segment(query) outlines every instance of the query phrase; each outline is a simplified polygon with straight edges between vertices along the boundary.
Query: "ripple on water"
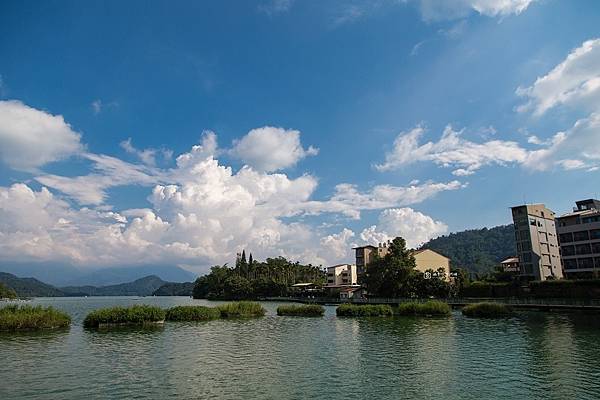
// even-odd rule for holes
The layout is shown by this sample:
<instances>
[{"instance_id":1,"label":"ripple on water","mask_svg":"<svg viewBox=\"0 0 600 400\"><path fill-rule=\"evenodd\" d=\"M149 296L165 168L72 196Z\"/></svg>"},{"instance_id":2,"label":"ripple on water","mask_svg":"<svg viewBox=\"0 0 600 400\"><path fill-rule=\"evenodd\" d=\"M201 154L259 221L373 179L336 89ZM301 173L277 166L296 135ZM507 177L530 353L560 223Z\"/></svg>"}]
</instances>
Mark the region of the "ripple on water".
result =
<instances>
[{"instance_id":1,"label":"ripple on water","mask_svg":"<svg viewBox=\"0 0 600 400\"><path fill-rule=\"evenodd\" d=\"M40 299L35 302L59 307L74 316L74 324L69 330L49 333L0 335L0 399L99 398L127 399L202 398L227 399L252 398L275 399L393 399L404 398L427 399L566 399L600 399L600 333L598 321L579 315L525 313L509 320L490 320L470 319L456 313L447 318L403 318L365 319L335 318L334 307L328 307L324 318L276 317L276 303L264 303L269 313L265 318L242 320L220 320L197 323L170 323L159 329L130 329L100 332L83 330L80 322L90 310L111 305L141 303L130 298L90 298L86 299ZM148 298L141 301L166 307L176 304L207 303L186 298Z\"/></svg>"}]
</instances>

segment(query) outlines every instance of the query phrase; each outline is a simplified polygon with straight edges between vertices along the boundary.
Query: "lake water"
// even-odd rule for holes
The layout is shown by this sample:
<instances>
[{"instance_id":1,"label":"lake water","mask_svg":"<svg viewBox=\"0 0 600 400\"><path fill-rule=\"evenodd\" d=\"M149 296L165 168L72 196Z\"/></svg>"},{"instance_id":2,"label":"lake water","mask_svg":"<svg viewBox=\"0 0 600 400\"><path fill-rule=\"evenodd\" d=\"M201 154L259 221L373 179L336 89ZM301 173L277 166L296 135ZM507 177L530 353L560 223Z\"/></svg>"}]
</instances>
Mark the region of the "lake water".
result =
<instances>
[{"instance_id":1,"label":"lake water","mask_svg":"<svg viewBox=\"0 0 600 400\"><path fill-rule=\"evenodd\" d=\"M450 318L393 318L351 319L335 317L335 307L328 307L324 318L279 317L274 314L278 303L263 303L268 312L265 318L246 320L221 320L199 323L168 323L157 329L129 329L103 332L83 330L81 323L86 314L93 309L115 305L148 304L169 307L178 304L213 305L217 303L181 297L98 297L94 298L55 298L35 299L31 303L54 306L71 314L74 322L69 330L49 333L0 334L0 399L279 399L600 399L600 320L596 315L525 312L509 320L468 319L456 311Z\"/></svg>"}]
</instances>

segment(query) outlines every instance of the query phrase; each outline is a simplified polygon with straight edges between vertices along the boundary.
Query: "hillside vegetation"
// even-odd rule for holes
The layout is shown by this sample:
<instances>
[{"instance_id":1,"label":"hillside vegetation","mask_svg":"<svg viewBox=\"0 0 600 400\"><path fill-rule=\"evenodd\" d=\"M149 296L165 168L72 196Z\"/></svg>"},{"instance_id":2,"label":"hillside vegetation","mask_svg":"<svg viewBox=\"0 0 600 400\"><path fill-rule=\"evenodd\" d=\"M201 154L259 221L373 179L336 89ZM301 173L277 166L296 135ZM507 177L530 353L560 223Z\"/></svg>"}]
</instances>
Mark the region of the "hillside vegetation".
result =
<instances>
[{"instance_id":1,"label":"hillside vegetation","mask_svg":"<svg viewBox=\"0 0 600 400\"><path fill-rule=\"evenodd\" d=\"M19 297L55 297L64 296L63 292L55 287L42 282L34 278L20 278L10 273L0 272L0 282L14 290Z\"/></svg>"},{"instance_id":2,"label":"hillside vegetation","mask_svg":"<svg viewBox=\"0 0 600 400\"><path fill-rule=\"evenodd\" d=\"M452 262L452 268L461 268L465 269L473 274L484 274L490 272L501 261L506 258L514 255L516 251L513 224L490 228L476 229L458 232L436 238L431 240L422 246L422 248L428 248L438 252L450 258Z\"/></svg>"}]
</instances>

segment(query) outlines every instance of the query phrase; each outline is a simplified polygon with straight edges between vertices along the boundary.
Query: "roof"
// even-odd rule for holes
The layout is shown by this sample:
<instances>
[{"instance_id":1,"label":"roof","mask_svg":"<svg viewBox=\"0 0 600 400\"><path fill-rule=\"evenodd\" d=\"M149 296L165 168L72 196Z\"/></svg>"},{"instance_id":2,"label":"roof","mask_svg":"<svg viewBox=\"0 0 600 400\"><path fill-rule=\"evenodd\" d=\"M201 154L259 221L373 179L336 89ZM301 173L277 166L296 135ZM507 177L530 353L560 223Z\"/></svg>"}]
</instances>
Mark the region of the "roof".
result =
<instances>
[{"instance_id":1,"label":"roof","mask_svg":"<svg viewBox=\"0 0 600 400\"><path fill-rule=\"evenodd\" d=\"M293 284L292 287L305 287L310 286L315 284L313 283L296 283L298 284Z\"/></svg>"},{"instance_id":2,"label":"roof","mask_svg":"<svg viewBox=\"0 0 600 400\"><path fill-rule=\"evenodd\" d=\"M592 209L590 210L578 210L574 211L561 215L558 219L562 218L578 216L595 215L596 215L600 214L600 210Z\"/></svg>"},{"instance_id":3,"label":"roof","mask_svg":"<svg viewBox=\"0 0 600 400\"><path fill-rule=\"evenodd\" d=\"M517 263L519 262L519 258L517 257L511 257L506 259L502 261L501 260L501 264L506 264Z\"/></svg>"},{"instance_id":4,"label":"roof","mask_svg":"<svg viewBox=\"0 0 600 400\"><path fill-rule=\"evenodd\" d=\"M426 251L429 251L434 253L449 260L450 258L445 256L442 254L431 249L427 248L423 249L420 249L411 251L413 255L416 255L422 253Z\"/></svg>"},{"instance_id":5,"label":"roof","mask_svg":"<svg viewBox=\"0 0 600 400\"><path fill-rule=\"evenodd\" d=\"M368 248L372 248L377 249L377 246L371 245L367 245L363 246L354 247L351 249L357 249Z\"/></svg>"}]
</instances>

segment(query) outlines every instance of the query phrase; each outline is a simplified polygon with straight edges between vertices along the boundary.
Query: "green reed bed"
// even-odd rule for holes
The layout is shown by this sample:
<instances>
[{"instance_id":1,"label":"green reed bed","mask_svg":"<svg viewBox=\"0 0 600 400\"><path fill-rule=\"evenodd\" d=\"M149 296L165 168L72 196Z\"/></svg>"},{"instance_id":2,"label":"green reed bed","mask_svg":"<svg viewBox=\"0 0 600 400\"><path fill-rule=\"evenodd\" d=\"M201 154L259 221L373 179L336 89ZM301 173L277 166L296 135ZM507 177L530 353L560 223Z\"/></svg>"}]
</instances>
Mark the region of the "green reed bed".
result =
<instances>
[{"instance_id":1,"label":"green reed bed","mask_svg":"<svg viewBox=\"0 0 600 400\"><path fill-rule=\"evenodd\" d=\"M83 325L88 328L94 328L107 326L128 325L134 325L155 324L164 322L166 314L164 310L158 307L146 305L135 305L130 307L122 307L118 306L114 307L95 310L89 313L85 319Z\"/></svg>"},{"instance_id":2,"label":"green reed bed","mask_svg":"<svg viewBox=\"0 0 600 400\"><path fill-rule=\"evenodd\" d=\"M239 301L220 305L216 307L219 310L221 318L241 318L260 317L265 315L266 311L260 304L256 302L244 301Z\"/></svg>"},{"instance_id":3,"label":"green reed bed","mask_svg":"<svg viewBox=\"0 0 600 400\"><path fill-rule=\"evenodd\" d=\"M204 321L218 319L221 317L221 313L219 309L214 307L200 306L176 306L166 310L166 321Z\"/></svg>"},{"instance_id":4,"label":"green reed bed","mask_svg":"<svg viewBox=\"0 0 600 400\"><path fill-rule=\"evenodd\" d=\"M338 306L336 310L336 316L355 317L367 317L388 316L392 316L393 312L392 308L388 305L365 305L347 304L343 304Z\"/></svg>"},{"instance_id":5,"label":"green reed bed","mask_svg":"<svg viewBox=\"0 0 600 400\"><path fill-rule=\"evenodd\" d=\"M394 315L403 316L447 316L451 314L451 307L445 302L434 300L430 300L426 302L408 302L400 303L394 310Z\"/></svg>"},{"instance_id":6,"label":"green reed bed","mask_svg":"<svg viewBox=\"0 0 600 400\"><path fill-rule=\"evenodd\" d=\"M470 317L485 318L504 318L508 317L512 315L512 309L504 304L491 302L482 302L466 305L462 310L462 314Z\"/></svg>"},{"instance_id":7,"label":"green reed bed","mask_svg":"<svg viewBox=\"0 0 600 400\"><path fill-rule=\"evenodd\" d=\"M277 307L277 315L282 316L295 316L318 317L323 316L325 311L323 307L319 305L313 304L307 305L285 305Z\"/></svg>"},{"instance_id":8,"label":"green reed bed","mask_svg":"<svg viewBox=\"0 0 600 400\"><path fill-rule=\"evenodd\" d=\"M20 306L16 305L11 305L0 308L0 331L17 331L40 330L63 328L69 327L71 320L69 315L63 312L57 310L52 307L33 306L25 305Z\"/></svg>"}]
</instances>

